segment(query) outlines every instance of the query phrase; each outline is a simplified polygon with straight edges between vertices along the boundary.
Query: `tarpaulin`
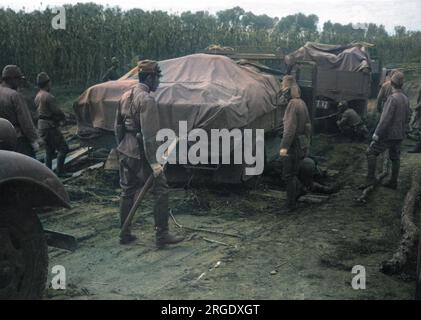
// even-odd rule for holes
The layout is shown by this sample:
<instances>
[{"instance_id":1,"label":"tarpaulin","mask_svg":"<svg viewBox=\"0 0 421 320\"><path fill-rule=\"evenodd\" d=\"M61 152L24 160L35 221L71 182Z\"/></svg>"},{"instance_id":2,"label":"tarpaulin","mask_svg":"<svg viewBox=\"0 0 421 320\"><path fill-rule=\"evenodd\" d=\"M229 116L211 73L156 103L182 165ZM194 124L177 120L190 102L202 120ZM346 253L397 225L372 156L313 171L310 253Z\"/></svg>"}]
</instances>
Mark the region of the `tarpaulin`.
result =
<instances>
[{"instance_id":1,"label":"tarpaulin","mask_svg":"<svg viewBox=\"0 0 421 320\"><path fill-rule=\"evenodd\" d=\"M276 108L278 92L281 84L274 76L262 73L251 67L239 65L229 58L224 56L203 54L196 54L159 62L162 72L161 84L154 95L157 102L161 128L170 128L177 132L179 121L187 121L189 131L193 128L202 128L206 130L226 128L243 128L261 116L272 111ZM99 130L113 131L115 112L121 95L137 83L137 73L126 80L111 81L93 86L84 92L74 104L74 108L78 122L78 134L81 135Z\"/></svg>"},{"instance_id":2,"label":"tarpaulin","mask_svg":"<svg viewBox=\"0 0 421 320\"><path fill-rule=\"evenodd\" d=\"M367 53L360 44L350 44L345 46L335 45L330 45L308 42L301 48L285 57L285 61L287 65L292 65L299 61L312 61L316 62L319 68L327 70L350 71L356 72L361 71L365 68L370 68L370 59Z\"/></svg>"}]
</instances>

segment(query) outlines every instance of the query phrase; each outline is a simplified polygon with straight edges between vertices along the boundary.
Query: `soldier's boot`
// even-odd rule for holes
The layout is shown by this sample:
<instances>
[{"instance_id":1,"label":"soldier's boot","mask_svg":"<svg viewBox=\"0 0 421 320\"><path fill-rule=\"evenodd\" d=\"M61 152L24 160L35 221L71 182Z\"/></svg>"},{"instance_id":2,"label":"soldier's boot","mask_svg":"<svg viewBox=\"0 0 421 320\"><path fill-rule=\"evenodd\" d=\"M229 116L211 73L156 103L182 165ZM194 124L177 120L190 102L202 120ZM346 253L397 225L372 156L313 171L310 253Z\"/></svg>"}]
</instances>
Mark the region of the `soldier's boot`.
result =
<instances>
[{"instance_id":1,"label":"soldier's boot","mask_svg":"<svg viewBox=\"0 0 421 320\"><path fill-rule=\"evenodd\" d=\"M421 142L419 142L414 146L415 147L407 152L409 153L421 153Z\"/></svg>"},{"instance_id":2,"label":"soldier's boot","mask_svg":"<svg viewBox=\"0 0 421 320\"><path fill-rule=\"evenodd\" d=\"M178 243L184 240L184 237L178 236L172 235L174 234L169 233L168 222L168 212L162 211L155 214L155 221L156 241L156 245L159 249L164 247L165 245Z\"/></svg>"},{"instance_id":3,"label":"soldier's boot","mask_svg":"<svg viewBox=\"0 0 421 320\"><path fill-rule=\"evenodd\" d=\"M133 204L133 198L126 198L122 197L120 201L120 227L122 228L128 216ZM130 226L126 229L125 233L120 235L120 244L124 244L122 245L128 244L138 239L135 236L131 234L131 228Z\"/></svg>"},{"instance_id":4,"label":"soldier's boot","mask_svg":"<svg viewBox=\"0 0 421 320\"><path fill-rule=\"evenodd\" d=\"M393 161L392 162L392 171L390 180L386 183L383 186L391 189L397 189L399 173L400 169L400 160L395 160Z\"/></svg>"},{"instance_id":5,"label":"soldier's boot","mask_svg":"<svg viewBox=\"0 0 421 320\"><path fill-rule=\"evenodd\" d=\"M68 173L65 172L64 168L64 164L66 156L66 154L64 153L60 153L59 151L57 158L57 168L56 172L58 177L63 178L67 178L72 176L72 174Z\"/></svg>"},{"instance_id":6,"label":"soldier's boot","mask_svg":"<svg viewBox=\"0 0 421 320\"><path fill-rule=\"evenodd\" d=\"M365 184L363 187L364 188L371 186L377 183L378 181L376 177L377 158L375 157L368 157L367 160L367 165L368 171Z\"/></svg>"}]
</instances>

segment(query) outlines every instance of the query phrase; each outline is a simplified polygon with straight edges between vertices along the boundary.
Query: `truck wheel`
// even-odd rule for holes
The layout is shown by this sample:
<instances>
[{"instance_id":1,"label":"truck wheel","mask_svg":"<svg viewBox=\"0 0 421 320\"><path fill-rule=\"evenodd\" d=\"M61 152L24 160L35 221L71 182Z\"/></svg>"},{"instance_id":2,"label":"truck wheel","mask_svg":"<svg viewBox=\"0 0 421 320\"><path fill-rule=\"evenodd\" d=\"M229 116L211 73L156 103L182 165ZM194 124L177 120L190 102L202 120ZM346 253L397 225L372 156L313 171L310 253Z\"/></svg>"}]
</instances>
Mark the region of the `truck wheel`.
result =
<instances>
[{"instance_id":1,"label":"truck wheel","mask_svg":"<svg viewBox=\"0 0 421 320\"><path fill-rule=\"evenodd\" d=\"M45 289L48 271L48 249L42 226L37 216L31 208L26 208L21 206L16 208L6 207L0 207L0 299L41 299Z\"/></svg>"}]
</instances>

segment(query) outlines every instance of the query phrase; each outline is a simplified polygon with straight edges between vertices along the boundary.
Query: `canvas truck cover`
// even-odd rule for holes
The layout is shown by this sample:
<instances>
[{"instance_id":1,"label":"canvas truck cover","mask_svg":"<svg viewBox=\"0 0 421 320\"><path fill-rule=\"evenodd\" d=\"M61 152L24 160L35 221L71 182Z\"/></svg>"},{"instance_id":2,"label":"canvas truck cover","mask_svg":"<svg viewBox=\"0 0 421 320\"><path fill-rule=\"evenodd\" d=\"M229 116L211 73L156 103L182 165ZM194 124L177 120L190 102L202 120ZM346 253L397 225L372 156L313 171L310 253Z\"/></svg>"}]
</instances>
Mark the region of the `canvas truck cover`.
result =
<instances>
[{"instance_id":1,"label":"canvas truck cover","mask_svg":"<svg viewBox=\"0 0 421 320\"><path fill-rule=\"evenodd\" d=\"M308 42L301 48L285 57L285 61L287 65L292 65L300 61L314 61L318 67L324 70L350 71L355 72L361 71L365 68L370 68L370 59L367 53L362 50L362 46L359 44L350 44L345 46L337 45L330 45Z\"/></svg>"},{"instance_id":2,"label":"canvas truck cover","mask_svg":"<svg viewBox=\"0 0 421 320\"><path fill-rule=\"evenodd\" d=\"M276 108L278 92L281 84L274 76L261 73L252 67L240 66L228 57L203 54L196 54L158 62L163 74L160 85L155 95L158 106L161 128L169 128L178 133L179 121L187 121L188 130L195 128L211 129L234 128L243 128L263 115L272 111ZM123 93L138 83L136 71L133 76L125 80L111 81L93 86L84 92L79 98L74 107L78 123L78 134L82 137L102 130L109 131L114 131L114 119L119 100Z\"/></svg>"}]
</instances>

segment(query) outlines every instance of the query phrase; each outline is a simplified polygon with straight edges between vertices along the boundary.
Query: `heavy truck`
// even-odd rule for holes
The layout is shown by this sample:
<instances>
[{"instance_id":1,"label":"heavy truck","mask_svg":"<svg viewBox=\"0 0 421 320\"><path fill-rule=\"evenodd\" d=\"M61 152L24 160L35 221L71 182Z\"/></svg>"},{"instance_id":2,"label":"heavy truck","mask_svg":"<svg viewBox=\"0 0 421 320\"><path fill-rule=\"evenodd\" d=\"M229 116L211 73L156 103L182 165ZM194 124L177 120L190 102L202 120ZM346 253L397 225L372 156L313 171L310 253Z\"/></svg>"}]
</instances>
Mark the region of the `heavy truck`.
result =
<instances>
[{"instance_id":1,"label":"heavy truck","mask_svg":"<svg viewBox=\"0 0 421 320\"><path fill-rule=\"evenodd\" d=\"M315 131L334 130L337 113L337 104L342 100L347 100L363 118L366 114L367 102L371 92L372 62L363 45L330 46L314 44L308 44L302 48L288 55L273 53L239 52L233 49L228 50L214 46L200 53L159 62L163 73L160 87L155 94L162 127L177 131L178 121L185 120L189 122L188 131L199 127L206 130L217 129L263 129L265 133L264 161L265 165L277 160L282 130L282 122L285 106L281 106L279 101L282 78L285 74L294 74L301 89L302 97L309 109ZM85 91L74 104L74 109L78 123L78 135L87 145L111 149L115 148L115 140L113 134L113 123L118 102L122 94L137 84L137 70L134 68L120 79L96 85ZM168 177L170 181L186 181L193 177L205 176L217 183L244 183L256 177L245 175L246 164L200 165L187 164L168 166ZM116 160L115 151L112 158Z\"/></svg>"}]
</instances>

